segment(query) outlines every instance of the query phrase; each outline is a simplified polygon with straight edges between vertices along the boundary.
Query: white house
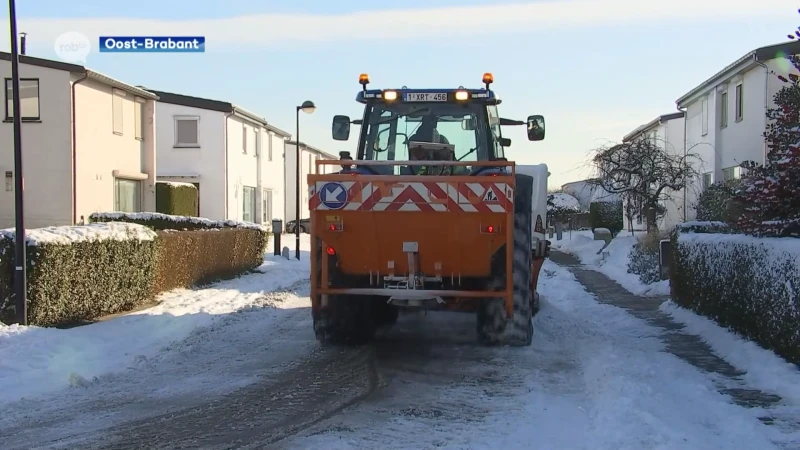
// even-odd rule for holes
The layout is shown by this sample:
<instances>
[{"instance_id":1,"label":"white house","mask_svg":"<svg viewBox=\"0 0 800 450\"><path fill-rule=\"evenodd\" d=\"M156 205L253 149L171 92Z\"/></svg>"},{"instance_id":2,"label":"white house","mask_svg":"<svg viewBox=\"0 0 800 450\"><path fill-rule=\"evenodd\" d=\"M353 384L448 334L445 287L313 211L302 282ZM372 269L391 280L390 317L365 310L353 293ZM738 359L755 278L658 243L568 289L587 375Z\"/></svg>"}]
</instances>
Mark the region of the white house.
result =
<instances>
[{"instance_id":1,"label":"white house","mask_svg":"<svg viewBox=\"0 0 800 450\"><path fill-rule=\"evenodd\" d=\"M199 191L199 216L216 220L239 220L270 225L273 219L285 219L284 142L290 134L270 124L262 117L230 103L160 91L150 90L160 97L156 105L157 118L158 180L195 183Z\"/></svg>"},{"instance_id":2,"label":"white house","mask_svg":"<svg viewBox=\"0 0 800 450\"><path fill-rule=\"evenodd\" d=\"M588 211L592 202L610 202L619 200L619 195L607 192L600 187L590 179L566 183L561 186L562 191L569 194L577 199L582 211Z\"/></svg>"},{"instance_id":3,"label":"white house","mask_svg":"<svg viewBox=\"0 0 800 450\"><path fill-rule=\"evenodd\" d=\"M684 111L662 115L639 127L623 137L623 143L647 138L670 154L682 156L685 154L685 116ZM664 193L668 200L661 202L666 212L658 224L660 230L668 230L683 221L684 211L684 190L675 192L667 189ZM625 230L645 230L646 226L642 219L642 214L636 214L636 217L624 217Z\"/></svg>"},{"instance_id":4,"label":"white house","mask_svg":"<svg viewBox=\"0 0 800 450\"><path fill-rule=\"evenodd\" d=\"M300 142L300 170L301 174L300 183L301 202L300 209L301 220L309 218L310 214L308 206L308 192L307 175L315 172L315 164L317 160L335 160L340 158L333 155L313 147ZM285 212L286 222L295 220L296 216L296 173L297 143L293 141L286 141L285 145L286 163L286 182L285 186L286 196L286 210ZM342 169L335 166L327 165L322 167L323 173L331 173Z\"/></svg>"},{"instance_id":5,"label":"white house","mask_svg":"<svg viewBox=\"0 0 800 450\"><path fill-rule=\"evenodd\" d=\"M698 170L702 174L687 189L684 208L686 220L693 220L695 216L695 206L699 193L713 182L736 178L741 175L739 166L743 161L751 160L761 163L765 162L766 146L763 136L767 123L765 114L768 108L772 106L774 96L783 85L776 75L786 75L791 67L782 56L800 54L800 42L790 41L753 50L732 63L681 97L676 102L678 109L686 112L686 148L702 157Z\"/></svg>"},{"instance_id":6,"label":"white house","mask_svg":"<svg viewBox=\"0 0 800 450\"><path fill-rule=\"evenodd\" d=\"M154 120L156 95L78 65L25 56L19 56L25 215L26 228L73 224L88 220L90 213L117 211L135 212L155 210L155 133ZM14 179L13 110L10 53L0 52L0 68L5 78L5 102L4 119L0 126L0 172L4 178L4 188L0 193L0 228L14 227Z\"/></svg>"}]
</instances>

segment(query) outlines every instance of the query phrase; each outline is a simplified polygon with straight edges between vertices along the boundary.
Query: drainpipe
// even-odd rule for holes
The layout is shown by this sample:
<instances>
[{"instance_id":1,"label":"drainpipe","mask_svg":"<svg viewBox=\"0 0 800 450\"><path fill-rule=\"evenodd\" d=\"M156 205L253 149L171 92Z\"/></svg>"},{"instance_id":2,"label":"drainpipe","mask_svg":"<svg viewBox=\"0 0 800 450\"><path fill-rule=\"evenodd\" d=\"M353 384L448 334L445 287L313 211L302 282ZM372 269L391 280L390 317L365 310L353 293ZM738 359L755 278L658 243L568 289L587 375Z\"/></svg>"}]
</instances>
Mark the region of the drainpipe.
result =
<instances>
[{"instance_id":1,"label":"drainpipe","mask_svg":"<svg viewBox=\"0 0 800 450\"><path fill-rule=\"evenodd\" d=\"M764 124L765 122L764 130L766 133L766 127L768 123L768 119L766 117L766 113L769 108L769 85L770 71L768 67L764 64L756 60L755 63L765 69L764 101ZM763 163L765 166L767 162L767 157L768 149L766 139L764 140ZM754 59L756 58L754 55Z\"/></svg>"},{"instance_id":2,"label":"drainpipe","mask_svg":"<svg viewBox=\"0 0 800 450\"><path fill-rule=\"evenodd\" d=\"M71 107L72 137L72 203L73 225L77 223L77 150L76 101L76 86L80 83L88 78L88 72L85 72L82 77L74 81L71 87L71 97L72 103Z\"/></svg>"},{"instance_id":3,"label":"drainpipe","mask_svg":"<svg viewBox=\"0 0 800 450\"><path fill-rule=\"evenodd\" d=\"M225 140L224 153L224 161L223 168L225 176L224 177L224 194L225 198L224 207L224 220L228 220L229 216L229 209L228 186L229 182L228 163L229 151L228 126L228 119L235 114L235 111L231 111L230 113L226 113L224 123L224 136Z\"/></svg>"},{"instance_id":4,"label":"drainpipe","mask_svg":"<svg viewBox=\"0 0 800 450\"><path fill-rule=\"evenodd\" d=\"M688 154L687 119L687 108L683 108L678 105L677 110L684 113L684 137L683 141L684 147L684 160L685 162ZM688 180L684 179L683 198L683 221L687 223L687 200L688 184Z\"/></svg>"}]
</instances>

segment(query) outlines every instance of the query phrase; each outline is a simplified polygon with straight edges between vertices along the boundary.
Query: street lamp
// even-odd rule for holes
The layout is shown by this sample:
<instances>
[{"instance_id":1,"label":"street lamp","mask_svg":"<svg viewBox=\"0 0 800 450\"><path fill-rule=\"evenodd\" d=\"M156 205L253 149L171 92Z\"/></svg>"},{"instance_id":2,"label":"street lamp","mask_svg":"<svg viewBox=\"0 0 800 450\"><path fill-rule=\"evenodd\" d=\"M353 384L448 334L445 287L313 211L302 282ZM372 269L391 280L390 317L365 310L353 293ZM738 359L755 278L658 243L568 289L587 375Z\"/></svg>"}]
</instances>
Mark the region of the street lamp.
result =
<instances>
[{"instance_id":1,"label":"street lamp","mask_svg":"<svg viewBox=\"0 0 800 450\"><path fill-rule=\"evenodd\" d=\"M27 307L26 244L23 210L23 179L21 133L21 126L22 122L21 111L19 68L19 56L18 39L15 4L15 0L9 0L9 12L11 51L11 66L13 101L14 168L15 186L15 275L14 279L16 319L20 325L27 325Z\"/></svg>"},{"instance_id":2,"label":"street lamp","mask_svg":"<svg viewBox=\"0 0 800 450\"><path fill-rule=\"evenodd\" d=\"M28 34L25 32L21 32L19 33L20 39L20 47L19 54L21 55L25 55L26 53L26 39Z\"/></svg>"},{"instance_id":3,"label":"street lamp","mask_svg":"<svg viewBox=\"0 0 800 450\"><path fill-rule=\"evenodd\" d=\"M296 246L295 256L297 260L300 260L300 218L301 186L301 167L300 134L299 120L300 118L300 111L310 114L314 112L316 108L315 104L312 101L306 100L301 105L296 107L296 217L295 224Z\"/></svg>"}]
</instances>

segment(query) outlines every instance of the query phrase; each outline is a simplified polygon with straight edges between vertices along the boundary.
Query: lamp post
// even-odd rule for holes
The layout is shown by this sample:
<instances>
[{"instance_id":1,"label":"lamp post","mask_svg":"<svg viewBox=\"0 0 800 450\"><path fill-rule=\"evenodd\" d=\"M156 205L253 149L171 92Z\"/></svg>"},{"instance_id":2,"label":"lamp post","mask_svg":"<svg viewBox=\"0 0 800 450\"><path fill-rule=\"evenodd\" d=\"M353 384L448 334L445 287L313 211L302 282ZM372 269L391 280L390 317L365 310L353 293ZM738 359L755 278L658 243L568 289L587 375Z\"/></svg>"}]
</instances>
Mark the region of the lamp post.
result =
<instances>
[{"instance_id":1,"label":"lamp post","mask_svg":"<svg viewBox=\"0 0 800 450\"><path fill-rule=\"evenodd\" d=\"M26 43L27 33L25 32L21 32L19 33L20 39L20 47L19 54L21 55L25 55L26 53Z\"/></svg>"},{"instance_id":2,"label":"lamp post","mask_svg":"<svg viewBox=\"0 0 800 450\"><path fill-rule=\"evenodd\" d=\"M22 118L21 113L19 68L19 56L18 39L15 4L15 0L9 0L9 11L11 54L11 66L13 101L14 168L15 186L15 267L14 276L16 320L20 325L27 325L27 310L26 241L23 211L23 179L21 133Z\"/></svg>"},{"instance_id":3,"label":"lamp post","mask_svg":"<svg viewBox=\"0 0 800 450\"><path fill-rule=\"evenodd\" d=\"M300 111L310 114L314 112L316 108L315 104L312 101L306 100L301 105L296 107L296 212L295 226L296 244L295 256L297 260L300 260L300 219L301 188L301 167L300 134L299 120L300 118Z\"/></svg>"}]
</instances>

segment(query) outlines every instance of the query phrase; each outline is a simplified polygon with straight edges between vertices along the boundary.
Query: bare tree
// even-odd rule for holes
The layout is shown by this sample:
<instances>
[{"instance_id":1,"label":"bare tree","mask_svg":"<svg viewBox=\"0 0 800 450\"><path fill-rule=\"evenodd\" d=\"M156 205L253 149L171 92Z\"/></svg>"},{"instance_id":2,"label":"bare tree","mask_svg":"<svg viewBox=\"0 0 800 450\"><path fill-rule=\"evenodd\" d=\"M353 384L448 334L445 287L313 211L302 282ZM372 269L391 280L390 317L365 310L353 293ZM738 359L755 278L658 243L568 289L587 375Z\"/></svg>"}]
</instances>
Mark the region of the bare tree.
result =
<instances>
[{"instance_id":1,"label":"bare tree","mask_svg":"<svg viewBox=\"0 0 800 450\"><path fill-rule=\"evenodd\" d=\"M651 138L645 138L597 149L592 160L597 175L591 182L609 193L620 195L625 205L625 209L629 219L633 216L645 217L648 233L656 228L656 218L665 212L661 203L669 200L672 193L682 190L697 174L689 160L697 156L691 153L677 154L666 151L665 146Z\"/></svg>"}]
</instances>

